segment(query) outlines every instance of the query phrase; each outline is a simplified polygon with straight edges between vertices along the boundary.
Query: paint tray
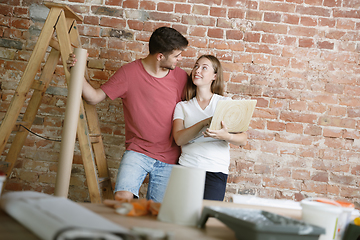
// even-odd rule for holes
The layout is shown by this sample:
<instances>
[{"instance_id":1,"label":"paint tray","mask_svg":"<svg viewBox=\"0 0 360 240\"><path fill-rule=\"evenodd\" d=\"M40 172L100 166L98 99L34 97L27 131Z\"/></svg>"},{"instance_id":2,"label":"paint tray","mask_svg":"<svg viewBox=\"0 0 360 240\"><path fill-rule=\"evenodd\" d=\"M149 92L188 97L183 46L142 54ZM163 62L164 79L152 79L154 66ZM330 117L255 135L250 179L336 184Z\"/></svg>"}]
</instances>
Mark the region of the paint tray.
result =
<instances>
[{"instance_id":1,"label":"paint tray","mask_svg":"<svg viewBox=\"0 0 360 240\"><path fill-rule=\"evenodd\" d=\"M304 222L265 211L254 209L232 208L210 206L208 207L204 207L200 218L198 222L198 228L204 228L206 222L209 217L215 217L226 225L235 232L236 238L238 240L290 240L318 240L320 234L325 234L325 228L315 226Z\"/></svg>"}]
</instances>

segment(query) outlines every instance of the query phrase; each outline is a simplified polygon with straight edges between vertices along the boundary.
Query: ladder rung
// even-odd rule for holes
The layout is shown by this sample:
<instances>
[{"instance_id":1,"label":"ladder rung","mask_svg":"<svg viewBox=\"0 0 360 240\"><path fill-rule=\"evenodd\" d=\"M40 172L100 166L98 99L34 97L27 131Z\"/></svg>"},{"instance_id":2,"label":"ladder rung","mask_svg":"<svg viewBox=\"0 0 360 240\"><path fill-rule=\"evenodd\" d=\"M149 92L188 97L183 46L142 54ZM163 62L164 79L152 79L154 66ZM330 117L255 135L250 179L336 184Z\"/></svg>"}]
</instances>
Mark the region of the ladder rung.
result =
<instances>
[{"instance_id":1,"label":"ladder rung","mask_svg":"<svg viewBox=\"0 0 360 240\"><path fill-rule=\"evenodd\" d=\"M98 183L100 188L104 188L110 185L111 183L110 178L108 177L100 177L102 178L98 178L99 183L98 181Z\"/></svg>"},{"instance_id":2,"label":"ladder rung","mask_svg":"<svg viewBox=\"0 0 360 240\"><path fill-rule=\"evenodd\" d=\"M0 161L0 171L4 172L5 174L7 172L10 165L10 163L2 161ZM0 189L1 191L1 187Z\"/></svg>"},{"instance_id":3,"label":"ladder rung","mask_svg":"<svg viewBox=\"0 0 360 240\"><path fill-rule=\"evenodd\" d=\"M32 125L30 123L22 121L18 121L20 122L16 122L14 126L13 131L18 131L16 132L24 131L26 130L19 125L21 125L26 126L24 127L28 128Z\"/></svg>"},{"instance_id":4,"label":"ladder rung","mask_svg":"<svg viewBox=\"0 0 360 240\"><path fill-rule=\"evenodd\" d=\"M32 89L40 91L43 91L46 87L44 83L38 80L34 80L31 87Z\"/></svg>"},{"instance_id":5,"label":"ladder rung","mask_svg":"<svg viewBox=\"0 0 360 240\"><path fill-rule=\"evenodd\" d=\"M99 134L89 134L91 144L92 143L99 143L100 141L101 135Z\"/></svg>"}]
</instances>

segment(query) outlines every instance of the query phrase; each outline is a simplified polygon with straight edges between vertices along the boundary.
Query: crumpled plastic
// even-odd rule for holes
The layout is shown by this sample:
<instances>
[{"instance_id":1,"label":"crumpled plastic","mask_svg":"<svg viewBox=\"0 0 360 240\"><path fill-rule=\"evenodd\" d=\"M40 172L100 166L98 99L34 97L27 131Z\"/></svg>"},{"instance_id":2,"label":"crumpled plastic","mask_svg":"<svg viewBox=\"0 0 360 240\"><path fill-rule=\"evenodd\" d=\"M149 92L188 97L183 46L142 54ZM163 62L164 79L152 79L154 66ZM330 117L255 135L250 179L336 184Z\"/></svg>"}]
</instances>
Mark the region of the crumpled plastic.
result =
<instances>
[{"instance_id":1,"label":"crumpled plastic","mask_svg":"<svg viewBox=\"0 0 360 240\"><path fill-rule=\"evenodd\" d=\"M121 215L130 216L144 216L148 215L157 216L159 212L161 205L161 203L155 202L153 200L139 199L134 199L130 200L126 199L122 199L112 200L106 199L102 202L107 206L115 209L115 212Z\"/></svg>"}]
</instances>

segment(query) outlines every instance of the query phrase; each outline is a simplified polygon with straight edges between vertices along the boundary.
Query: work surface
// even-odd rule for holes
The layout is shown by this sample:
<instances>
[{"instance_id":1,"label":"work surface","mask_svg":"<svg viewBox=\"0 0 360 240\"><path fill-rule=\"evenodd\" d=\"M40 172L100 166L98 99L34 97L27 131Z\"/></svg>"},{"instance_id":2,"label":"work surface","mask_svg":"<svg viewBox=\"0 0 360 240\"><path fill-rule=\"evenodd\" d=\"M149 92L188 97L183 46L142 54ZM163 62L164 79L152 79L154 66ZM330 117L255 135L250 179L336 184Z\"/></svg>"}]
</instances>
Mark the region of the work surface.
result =
<instances>
[{"instance_id":1,"label":"work surface","mask_svg":"<svg viewBox=\"0 0 360 240\"><path fill-rule=\"evenodd\" d=\"M125 227L131 229L135 227L140 228L155 229L161 231L170 232L173 236L172 240L195 239L199 240L216 239L236 240L235 235L233 231L217 219L213 218L209 218L204 229L200 229L196 227L191 227L161 222L156 219L156 217L147 216L143 217L128 217L119 215L114 212L114 209L108 207L102 204L80 203L79 204L102 216L107 219ZM25 239L28 240L38 240L39 238L0 209L0 239L13 240ZM293 210L271 207L267 207L254 205L252 206L232 203L213 201L204 200L204 206L216 206L236 208L249 208L260 209L297 219L301 219L301 210Z\"/></svg>"}]
</instances>

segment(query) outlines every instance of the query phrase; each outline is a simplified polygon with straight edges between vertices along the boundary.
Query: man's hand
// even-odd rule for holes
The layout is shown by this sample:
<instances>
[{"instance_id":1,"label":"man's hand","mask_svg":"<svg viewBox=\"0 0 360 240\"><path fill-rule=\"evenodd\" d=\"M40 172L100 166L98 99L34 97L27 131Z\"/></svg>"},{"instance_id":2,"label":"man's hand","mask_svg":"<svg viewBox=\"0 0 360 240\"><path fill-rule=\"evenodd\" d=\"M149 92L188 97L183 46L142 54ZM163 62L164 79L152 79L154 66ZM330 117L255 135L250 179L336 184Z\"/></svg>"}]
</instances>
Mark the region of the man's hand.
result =
<instances>
[{"instance_id":1,"label":"man's hand","mask_svg":"<svg viewBox=\"0 0 360 240\"><path fill-rule=\"evenodd\" d=\"M70 52L68 60L66 62L67 66L66 66L68 71L70 72L71 67L73 67L77 61L76 57L75 59L75 54L71 53Z\"/></svg>"}]
</instances>

